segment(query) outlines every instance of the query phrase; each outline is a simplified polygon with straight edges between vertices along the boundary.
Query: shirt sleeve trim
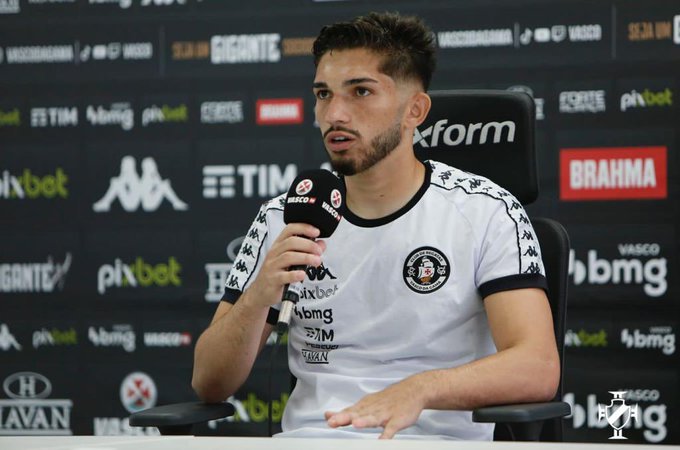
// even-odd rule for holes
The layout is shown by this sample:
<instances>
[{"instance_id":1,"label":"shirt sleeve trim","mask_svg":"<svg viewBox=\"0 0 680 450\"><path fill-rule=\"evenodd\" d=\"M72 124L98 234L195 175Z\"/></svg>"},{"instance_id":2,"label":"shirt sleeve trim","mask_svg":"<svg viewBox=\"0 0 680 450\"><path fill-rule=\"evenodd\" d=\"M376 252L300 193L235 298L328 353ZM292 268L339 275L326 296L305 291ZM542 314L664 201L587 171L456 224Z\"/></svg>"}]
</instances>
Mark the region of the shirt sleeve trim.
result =
<instances>
[{"instance_id":1,"label":"shirt sleeve trim","mask_svg":"<svg viewBox=\"0 0 680 450\"><path fill-rule=\"evenodd\" d=\"M492 280L484 283L478 289L482 298L485 298L492 294L503 291L530 288L538 288L548 292L547 279L541 274L516 274Z\"/></svg>"}]
</instances>

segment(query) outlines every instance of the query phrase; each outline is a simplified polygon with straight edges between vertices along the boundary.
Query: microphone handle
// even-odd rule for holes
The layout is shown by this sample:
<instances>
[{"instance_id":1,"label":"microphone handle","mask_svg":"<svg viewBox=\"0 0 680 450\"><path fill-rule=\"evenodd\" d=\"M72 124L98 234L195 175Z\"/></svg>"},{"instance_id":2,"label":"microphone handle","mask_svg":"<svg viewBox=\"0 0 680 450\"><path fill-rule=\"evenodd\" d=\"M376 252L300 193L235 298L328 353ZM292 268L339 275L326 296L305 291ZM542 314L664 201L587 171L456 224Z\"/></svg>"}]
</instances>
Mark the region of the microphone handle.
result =
<instances>
[{"instance_id":1,"label":"microphone handle","mask_svg":"<svg viewBox=\"0 0 680 450\"><path fill-rule=\"evenodd\" d=\"M291 288L290 284L286 284L283 290L281 306L277 323L277 334L281 335L288 329L294 306L299 300L299 288L295 287ZM288 270L305 270L306 266L299 265L297 266L291 266Z\"/></svg>"}]
</instances>

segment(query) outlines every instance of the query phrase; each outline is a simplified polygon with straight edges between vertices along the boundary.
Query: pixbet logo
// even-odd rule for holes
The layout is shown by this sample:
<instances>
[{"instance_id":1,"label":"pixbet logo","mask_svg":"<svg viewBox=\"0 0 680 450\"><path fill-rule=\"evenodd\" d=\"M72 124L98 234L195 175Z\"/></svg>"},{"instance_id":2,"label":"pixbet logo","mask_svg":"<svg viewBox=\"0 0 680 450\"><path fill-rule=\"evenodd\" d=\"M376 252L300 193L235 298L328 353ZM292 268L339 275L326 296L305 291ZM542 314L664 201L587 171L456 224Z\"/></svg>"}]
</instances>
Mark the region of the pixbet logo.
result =
<instances>
[{"instance_id":1,"label":"pixbet logo","mask_svg":"<svg viewBox=\"0 0 680 450\"><path fill-rule=\"evenodd\" d=\"M662 91L654 92L649 89L644 89L641 93L635 90L622 95L620 101L620 109L623 113L630 108L664 107L669 107L673 105L672 94L673 94L669 87Z\"/></svg>"},{"instance_id":2,"label":"pixbet logo","mask_svg":"<svg viewBox=\"0 0 680 450\"><path fill-rule=\"evenodd\" d=\"M34 331L32 337L32 344L35 349L44 346L50 346L48 347L67 345L77 345L78 342L77 337L77 333L74 328L70 328L67 330L60 330L56 328L49 330L42 328L43 329Z\"/></svg>"},{"instance_id":3,"label":"pixbet logo","mask_svg":"<svg viewBox=\"0 0 680 450\"><path fill-rule=\"evenodd\" d=\"M491 134L493 135L491 142L495 144L500 143L501 141L509 143L514 142L516 126L515 122L508 120L500 122L477 123L463 124L454 124L448 125L448 119L442 119L422 130L416 129L414 134L413 145L420 144L422 148L438 147L440 136L444 145L449 146L482 144L486 144Z\"/></svg>"},{"instance_id":4,"label":"pixbet logo","mask_svg":"<svg viewBox=\"0 0 680 450\"><path fill-rule=\"evenodd\" d=\"M667 258L651 258L644 261L638 258L605 259L598 257L598 251L590 248L587 252L586 263L576 259L576 251L570 250L569 275L573 276L573 283L578 286L584 283L594 285L615 284L634 285L642 285L644 293L651 297L659 297L666 293L668 285L666 280L667 272ZM627 247L619 245L619 250L624 257L628 255L623 249ZM657 243L655 248L660 248Z\"/></svg>"},{"instance_id":5,"label":"pixbet logo","mask_svg":"<svg viewBox=\"0 0 680 450\"><path fill-rule=\"evenodd\" d=\"M30 199L45 198L49 199L56 198L68 198L69 192L66 186L68 182L68 177L62 168L58 167L53 175L46 175L40 176L36 175L28 168L23 169L22 174L18 176L12 174L7 170L3 170L0 182L0 199Z\"/></svg>"},{"instance_id":6,"label":"pixbet logo","mask_svg":"<svg viewBox=\"0 0 680 450\"><path fill-rule=\"evenodd\" d=\"M568 328L565 334L565 341L564 343L566 347L574 347L578 348L583 347L608 347L607 332L603 329L592 332L586 330L582 328L577 332Z\"/></svg>"},{"instance_id":7,"label":"pixbet logo","mask_svg":"<svg viewBox=\"0 0 680 450\"><path fill-rule=\"evenodd\" d=\"M142 117L141 122L144 127L154 124L158 124L176 122L174 123L186 122L189 120L188 113L188 108L186 104L181 104L174 106L170 106L165 104L161 106L153 105L144 109L142 112Z\"/></svg>"},{"instance_id":8,"label":"pixbet logo","mask_svg":"<svg viewBox=\"0 0 680 450\"><path fill-rule=\"evenodd\" d=\"M109 287L149 287L154 285L163 287L171 285L174 286L182 286L182 281L179 275L182 269L182 267L175 258L171 256L168 260L168 264L160 263L153 266L145 262L141 257L137 257L132 264L125 264L117 257L113 265L104 265L99 268L98 275L98 291L100 295L104 294Z\"/></svg>"},{"instance_id":9,"label":"pixbet logo","mask_svg":"<svg viewBox=\"0 0 680 450\"><path fill-rule=\"evenodd\" d=\"M223 421L232 422L261 423L267 421L269 405L266 401L262 400L255 394L251 392L246 395L244 399L238 399L232 396L227 399L227 402L233 405L235 409L235 414L230 417L209 422L208 425L211 429L216 429L218 424ZM272 421L275 423L280 423L282 418L283 412L289 398L289 393L281 393L280 399L274 399L272 403Z\"/></svg>"}]
</instances>

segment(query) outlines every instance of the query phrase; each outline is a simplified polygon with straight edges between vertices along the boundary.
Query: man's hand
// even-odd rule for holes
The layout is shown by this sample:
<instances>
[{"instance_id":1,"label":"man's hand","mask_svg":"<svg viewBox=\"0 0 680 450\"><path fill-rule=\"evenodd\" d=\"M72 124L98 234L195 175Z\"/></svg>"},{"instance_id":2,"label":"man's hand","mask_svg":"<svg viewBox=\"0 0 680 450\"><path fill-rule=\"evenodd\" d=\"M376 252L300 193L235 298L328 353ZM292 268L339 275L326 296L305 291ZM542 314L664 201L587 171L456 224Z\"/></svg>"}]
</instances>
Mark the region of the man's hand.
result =
<instances>
[{"instance_id":1,"label":"man's hand","mask_svg":"<svg viewBox=\"0 0 680 450\"><path fill-rule=\"evenodd\" d=\"M425 405L425 387L421 385L417 377L410 377L383 390L376 393L367 395L355 404L338 412L326 412L325 417L329 426L333 428L350 425L356 428L367 428L382 427L383 431L379 439L391 439L397 432L414 424L417 420Z\"/></svg>"},{"instance_id":2,"label":"man's hand","mask_svg":"<svg viewBox=\"0 0 680 450\"><path fill-rule=\"evenodd\" d=\"M304 280L305 274L304 270L288 270L292 266L319 266L321 262L321 255L325 249L325 241L313 241L321 233L318 229L308 224L295 223L287 225L273 243L263 262L260 272L247 291L247 300L256 302L260 306L268 306L278 303L281 299L283 288L286 284L290 284Z\"/></svg>"}]
</instances>

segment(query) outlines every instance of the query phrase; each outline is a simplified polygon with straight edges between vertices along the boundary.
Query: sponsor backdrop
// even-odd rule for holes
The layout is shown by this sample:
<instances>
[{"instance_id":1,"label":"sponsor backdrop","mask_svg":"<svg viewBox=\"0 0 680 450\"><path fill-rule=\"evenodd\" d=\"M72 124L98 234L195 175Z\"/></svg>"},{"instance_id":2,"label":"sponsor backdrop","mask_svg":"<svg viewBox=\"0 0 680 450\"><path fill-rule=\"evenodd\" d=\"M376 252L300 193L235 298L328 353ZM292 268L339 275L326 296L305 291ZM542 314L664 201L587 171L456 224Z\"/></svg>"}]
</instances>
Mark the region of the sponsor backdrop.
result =
<instances>
[{"instance_id":1,"label":"sponsor backdrop","mask_svg":"<svg viewBox=\"0 0 680 450\"><path fill-rule=\"evenodd\" d=\"M154 434L154 429L130 429L126 415L149 406L195 399L190 387L193 345L209 322L247 229L262 201L285 191L300 170L323 166L326 158L313 115L311 42L323 24L375 9L421 14L435 30L440 58L432 89L490 88L526 91L535 97L542 196L529 212L556 218L566 225L572 239L565 381L566 399L574 405L574 414L566 420L567 440L604 442L614 431L597 407L620 404L609 391L627 390L623 402L638 405L637 416L622 431L632 442L680 444L678 326L680 307L678 276L678 148L680 48L680 6L668 1L567 2L563 1L470 2L432 1L333 2L294 0L240 2L221 0L0 0L0 382L0 435L45 434ZM278 425L289 390L284 346L274 361L273 392L267 392L270 343L245 386L236 395L237 417L204 426L205 434L266 434L267 401L274 400L274 422ZM310 297L333 294L309 291Z\"/></svg>"}]
</instances>

